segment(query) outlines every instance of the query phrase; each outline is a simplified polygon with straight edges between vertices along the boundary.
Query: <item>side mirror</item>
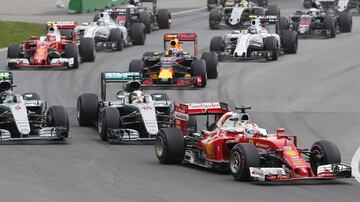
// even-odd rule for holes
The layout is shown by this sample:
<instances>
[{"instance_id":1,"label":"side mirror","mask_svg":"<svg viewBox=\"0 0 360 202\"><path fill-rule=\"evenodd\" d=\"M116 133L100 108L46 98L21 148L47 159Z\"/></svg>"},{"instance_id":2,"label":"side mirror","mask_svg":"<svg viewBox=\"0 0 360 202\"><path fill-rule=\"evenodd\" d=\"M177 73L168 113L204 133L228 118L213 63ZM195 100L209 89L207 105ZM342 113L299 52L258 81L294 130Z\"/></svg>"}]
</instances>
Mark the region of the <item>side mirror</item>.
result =
<instances>
[{"instance_id":1,"label":"side mirror","mask_svg":"<svg viewBox=\"0 0 360 202\"><path fill-rule=\"evenodd\" d=\"M279 128L276 130L277 134L282 133L286 132L285 131L285 129L283 128Z\"/></svg>"}]
</instances>

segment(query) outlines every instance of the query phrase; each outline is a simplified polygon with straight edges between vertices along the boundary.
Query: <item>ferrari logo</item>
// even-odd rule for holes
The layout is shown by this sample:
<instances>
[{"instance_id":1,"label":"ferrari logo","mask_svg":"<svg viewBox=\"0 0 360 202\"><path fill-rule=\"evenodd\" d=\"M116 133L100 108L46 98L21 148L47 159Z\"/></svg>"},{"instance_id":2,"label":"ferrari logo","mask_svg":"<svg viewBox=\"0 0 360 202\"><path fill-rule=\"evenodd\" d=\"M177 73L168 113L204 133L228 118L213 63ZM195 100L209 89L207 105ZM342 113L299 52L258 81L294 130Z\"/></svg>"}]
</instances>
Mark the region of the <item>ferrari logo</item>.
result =
<instances>
[{"instance_id":1,"label":"ferrari logo","mask_svg":"<svg viewBox=\"0 0 360 202\"><path fill-rule=\"evenodd\" d=\"M16 106L15 107L16 110L20 110L22 108L18 105Z\"/></svg>"}]
</instances>

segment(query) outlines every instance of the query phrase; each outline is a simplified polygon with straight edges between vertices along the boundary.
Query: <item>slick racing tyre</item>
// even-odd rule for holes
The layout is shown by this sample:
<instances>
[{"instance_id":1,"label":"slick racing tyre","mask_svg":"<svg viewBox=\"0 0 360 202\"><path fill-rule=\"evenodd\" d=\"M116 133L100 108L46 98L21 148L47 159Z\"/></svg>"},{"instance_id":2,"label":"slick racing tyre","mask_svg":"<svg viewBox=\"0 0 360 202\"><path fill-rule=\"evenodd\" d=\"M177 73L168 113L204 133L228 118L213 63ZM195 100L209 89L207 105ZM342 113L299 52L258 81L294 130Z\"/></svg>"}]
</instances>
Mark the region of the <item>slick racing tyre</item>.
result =
<instances>
[{"instance_id":1,"label":"slick racing tyre","mask_svg":"<svg viewBox=\"0 0 360 202\"><path fill-rule=\"evenodd\" d=\"M109 40L114 43L116 44L116 48L112 50L118 51L122 51L124 46L124 40L121 32L120 29L111 29L110 32Z\"/></svg>"},{"instance_id":2,"label":"slick racing tyre","mask_svg":"<svg viewBox=\"0 0 360 202\"><path fill-rule=\"evenodd\" d=\"M88 126L96 122L98 119L99 104L97 95L95 94L86 93L79 96L77 102L77 119L80 126Z\"/></svg>"},{"instance_id":3,"label":"slick racing tyre","mask_svg":"<svg viewBox=\"0 0 360 202\"><path fill-rule=\"evenodd\" d=\"M146 11L142 13L141 13L139 17L140 22L142 22L145 26L146 33L151 33L152 31L152 24L150 16L150 13Z\"/></svg>"},{"instance_id":4,"label":"slick racing tyre","mask_svg":"<svg viewBox=\"0 0 360 202\"><path fill-rule=\"evenodd\" d=\"M8 48L7 53L7 57L8 59L17 58L22 58L21 53L21 46L18 44L11 44ZM8 67L11 68L15 67L17 65L13 64L8 64Z\"/></svg>"},{"instance_id":5,"label":"slick racing tyre","mask_svg":"<svg viewBox=\"0 0 360 202\"><path fill-rule=\"evenodd\" d=\"M74 62L72 66L69 65L68 68L73 69L75 69L79 67L79 58L78 51L75 45L73 44L66 44L65 47L65 58L69 58L67 59L73 58Z\"/></svg>"},{"instance_id":6,"label":"slick racing tyre","mask_svg":"<svg viewBox=\"0 0 360 202\"><path fill-rule=\"evenodd\" d=\"M194 77L201 77L201 82L200 84L196 84L197 87L201 87L202 88L206 86L207 84L207 75L205 62L202 60L197 59L193 61L191 65L192 71Z\"/></svg>"},{"instance_id":7,"label":"slick racing tyre","mask_svg":"<svg viewBox=\"0 0 360 202\"><path fill-rule=\"evenodd\" d=\"M221 21L221 11L219 9L215 8L211 10L209 14L209 25L210 29L219 29L220 27L219 25Z\"/></svg>"},{"instance_id":8,"label":"slick racing tyre","mask_svg":"<svg viewBox=\"0 0 360 202\"><path fill-rule=\"evenodd\" d=\"M118 109L114 107L105 107L100 113L99 121L98 126L98 130L102 141L107 141L108 139L108 135L109 129L119 129L120 127L120 114Z\"/></svg>"},{"instance_id":9,"label":"slick racing tyre","mask_svg":"<svg viewBox=\"0 0 360 202\"><path fill-rule=\"evenodd\" d=\"M348 11L343 11L345 12L340 12L339 15L339 24L340 32L351 32L352 30L352 14Z\"/></svg>"},{"instance_id":10,"label":"slick racing tyre","mask_svg":"<svg viewBox=\"0 0 360 202\"><path fill-rule=\"evenodd\" d=\"M48 109L46 117L47 122L48 126L53 127L64 127L66 130L66 132L69 132L69 122L68 115L63 106L57 105L59 106L53 106ZM69 137L67 135L67 133L65 137Z\"/></svg>"},{"instance_id":11,"label":"slick racing tyre","mask_svg":"<svg viewBox=\"0 0 360 202\"><path fill-rule=\"evenodd\" d=\"M158 11L158 15L157 17L159 29L169 29L171 25L171 15L169 11L170 10L164 9L159 9Z\"/></svg>"},{"instance_id":12,"label":"slick racing tyre","mask_svg":"<svg viewBox=\"0 0 360 202\"><path fill-rule=\"evenodd\" d=\"M201 55L203 56L200 58L204 60L206 65L207 75L209 79L216 79L218 76L218 61L217 54L214 52L205 52Z\"/></svg>"},{"instance_id":13,"label":"slick racing tyre","mask_svg":"<svg viewBox=\"0 0 360 202\"><path fill-rule=\"evenodd\" d=\"M270 5L269 4L268 9L266 13L266 15L271 15L280 17L281 16L280 13L280 9L278 5Z\"/></svg>"},{"instance_id":14,"label":"slick racing tyre","mask_svg":"<svg viewBox=\"0 0 360 202\"><path fill-rule=\"evenodd\" d=\"M217 0L207 0L207 8L209 12L213 7L213 6L217 4Z\"/></svg>"},{"instance_id":15,"label":"slick racing tyre","mask_svg":"<svg viewBox=\"0 0 360 202\"><path fill-rule=\"evenodd\" d=\"M315 175L317 174L317 170L318 166L322 165L331 164L337 164L341 162L341 157L340 152L337 146L333 143L329 141L323 140L319 141L318 141L313 144L310 150L311 153L310 158L310 164L313 171Z\"/></svg>"},{"instance_id":16,"label":"slick racing tyre","mask_svg":"<svg viewBox=\"0 0 360 202\"><path fill-rule=\"evenodd\" d=\"M134 45L144 45L146 37L146 28L144 24L142 23L134 23L131 27L131 31L132 41Z\"/></svg>"},{"instance_id":17,"label":"slick racing tyre","mask_svg":"<svg viewBox=\"0 0 360 202\"><path fill-rule=\"evenodd\" d=\"M129 65L129 72L138 72L142 73L144 68L144 64L142 60L132 60Z\"/></svg>"},{"instance_id":18,"label":"slick racing tyre","mask_svg":"<svg viewBox=\"0 0 360 202\"><path fill-rule=\"evenodd\" d=\"M263 7L267 7L268 5L268 0L258 0L256 1L258 6Z\"/></svg>"},{"instance_id":19,"label":"slick racing tyre","mask_svg":"<svg viewBox=\"0 0 360 202\"><path fill-rule=\"evenodd\" d=\"M307 9L311 8L312 0L303 0L303 7Z\"/></svg>"},{"instance_id":20,"label":"slick racing tyre","mask_svg":"<svg viewBox=\"0 0 360 202\"><path fill-rule=\"evenodd\" d=\"M329 33L329 35L327 35L327 37L332 38L336 37L336 25L335 18L332 16L328 15L326 17L325 15L324 24L325 31L326 29Z\"/></svg>"},{"instance_id":21,"label":"slick racing tyre","mask_svg":"<svg viewBox=\"0 0 360 202\"><path fill-rule=\"evenodd\" d=\"M290 24L288 18L284 17L280 17L279 22L279 29L280 31L285 30L289 30L290 28Z\"/></svg>"},{"instance_id":22,"label":"slick racing tyre","mask_svg":"<svg viewBox=\"0 0 360 202\"><path fill-rule=\"evenodd\" d=\"M240 143L235 145L232 149L230 153L230 159L229 161L230 171L235 180L240 181L246 181L250 180L250 167L260 167L260 156L259 152L254 145L245 143Z\"/></svg>"},{"instance_id":23,"label":"slick racing tyre","mask_svg":"<svg viewBox=\"0 0 360 202\"><path fill-rule=\"evenodd\" d=\"M164 128L159 131L159 132L156 137L155 142L155 152L158 159L160 163L165 164L178 164L182 162L184 158L185 154L185 143L183 135L178 128Z\"/></svg>"},{"instance_id":24,"label":"slick racing tyre","mask_svg":"<svg viewBox=\"0 0 360 202\"><path fill-rule=\"evenodd\" d=\"M80 45L79 47L80 51L80 55L82 59L82 61L87 62L92 62L95 60L96 54L95 46L95 42L93 38L81 38L80 41Z\"/></svg>"},{"instance_id":25,"label":"slick racing tyre","mask_svg":"<svg viewBox=\"0 0 360 202\"><path fill-rule=\"evenodd\" d=\"M290 30L284 30L280 33L282 33L282 47L285 54L295 54L297 53L298 45L298 41L297 32Z\"/></svg>"},{"instance_id":26,"label":"slick racing tyre","mask_svg":"<svg viewBox=\"0 0 360 202\"><path fill-rule=\"evenodd\" d=\"M210 47L210 51L212 52L216 52L219 53L224 52L224 42L223 37L217 36L216 36L211 39Z\"/></svg>"},{"instance_id":27,"label":"slick racing tyre","mask_svg":"<svg viewBox=\"0 0 360 202\"><path fill-rule=\"evenodd\" d=\"M275 37L271 36L266 38L265 37L264 45L264 49L265 51L269 51L271 54L271 56L266 56L266 59L270 61L274 61L278 60L280 53L280 51L277 40Z\"/></svg>"}]
</instances>

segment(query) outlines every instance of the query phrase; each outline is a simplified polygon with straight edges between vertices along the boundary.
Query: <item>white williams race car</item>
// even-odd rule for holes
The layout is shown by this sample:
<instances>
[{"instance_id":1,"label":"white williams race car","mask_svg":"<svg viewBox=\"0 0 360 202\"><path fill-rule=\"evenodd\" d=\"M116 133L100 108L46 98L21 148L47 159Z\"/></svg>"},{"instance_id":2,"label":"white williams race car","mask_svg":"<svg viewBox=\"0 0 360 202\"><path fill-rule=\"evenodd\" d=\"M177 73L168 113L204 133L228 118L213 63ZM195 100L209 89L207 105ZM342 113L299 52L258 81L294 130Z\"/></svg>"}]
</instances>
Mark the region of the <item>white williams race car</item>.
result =
<instances>
[{"instance_id":1,"label":"white williams race car","mask_svg":"<svg viewBox=\"0 0 360 202\"><path fill-rule=\"evenodd\" d=\"M144 45L146 36L145 25L142 23L134 23L129 30L117 21L112 20L108 12L103 12L99 14L99 17L96 22L87 23L83 23L83 25L78 27L79 36L82 38L94 38L97 50L102 49L107 49L121 51L125 45Z\"/></svg>"},{"instance_id":2,"label":"white williams race car","mask_svg":"<svg viewBox=\"0 0 360 202\"><path fill-rule=\"evenodd\" d=\"M268 24L277 24L277 16L265 16L263 17L257 17L251 21L251 26L244 30L238 31L234 31L229 34L225 34L224 37L217 36L212 38L210 46L210 51L218 54L219 59L251 59L264 58L270 61L277 60L281 53L290 54L294 54L297 52L298 44L297 32L288 30L279 30L276 32L281 34L271 33L265 28Z\"/></svg>"},{"instance_id":3,"label":"white williams race car","mask_svg":"<svg viewBox=\"0 0 360 202\"><path fill-rule=\"evenodd\" d=\"M165 93L155 93L151 95L144 94L141 90L141 83L134 79L140 79L140 72L104 72L101 76L101 101L98 101L97 95L93 94L83 94L79 96L77 105L78 119L80 126L97 125L102 140L114 143L133 141L149 141L153 140L160 129L172 126L172 104ZM124 89L118 92L111 101L106 100L107 84L114 83L118 86L121 83L125 83Z\"/></svg>"},{"instance_id":4,"label":"white williams race car","mask_svg":"<svg viewBox=\"0 0 360 202\"><path fill-rule=\"evenodd\" d=\"M68 117L67 113L62 106L52 106L46 112L46 101L40 99L37 93L16 94L12 91L13 85L13 76L11 72L0 72L0 142L7 141L39 140L62 140L68 137L69 125Z\"/></svg>"}]
</instances>

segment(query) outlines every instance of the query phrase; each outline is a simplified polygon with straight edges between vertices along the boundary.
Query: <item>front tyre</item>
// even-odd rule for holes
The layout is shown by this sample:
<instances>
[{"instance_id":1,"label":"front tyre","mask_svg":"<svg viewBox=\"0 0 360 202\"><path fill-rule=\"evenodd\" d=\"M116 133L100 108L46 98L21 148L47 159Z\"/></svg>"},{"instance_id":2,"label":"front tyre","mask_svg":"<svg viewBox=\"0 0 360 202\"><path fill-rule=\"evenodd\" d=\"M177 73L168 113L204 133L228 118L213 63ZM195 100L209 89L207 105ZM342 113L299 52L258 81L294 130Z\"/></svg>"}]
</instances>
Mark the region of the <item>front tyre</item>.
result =
<instances>
[{"instance_id":1,"label":"front tyre","mask_svg":"<svg viewBox=\"0 0 360 202\"><path fill-rule=\"evenodd\" d=\"M341 157L340 152L337 146L333 143L329 141L323 140L319 141L318 141L313 144L310 150L311 153L310 158L310 164L314 174L316 175L317 173L317 169L320 165L333 164L339 164L341 161Z\"/></svg>"},{"instance_id":2,"label":"front tyre","mask_svg":"<svg viewBox=\"0 0 360 202\"><path fill-rule=\"evenodd\" d=\"M178 164L182 162L184 158L185 154L185 143L184 138L182 134L179 129L175 128L164 128L159 131L159 132L156 137L155 142L155 152L158 159L160 163L165 164Z\"/></svg>"},{"instance_id":3,"label":"front tyre","mask_svg":"<svg viewBox=\"0 0 360 202\"><path fill-rule=\"evenodd\" d=\"M234 146L231 151L230 156L229 164L230 168L230 171L235 180L240 181L246 181L250 180L250 167L260 167L260 156L259 152L254 145L245 143L239 143Z\"/></svg>"}]
</instances>

